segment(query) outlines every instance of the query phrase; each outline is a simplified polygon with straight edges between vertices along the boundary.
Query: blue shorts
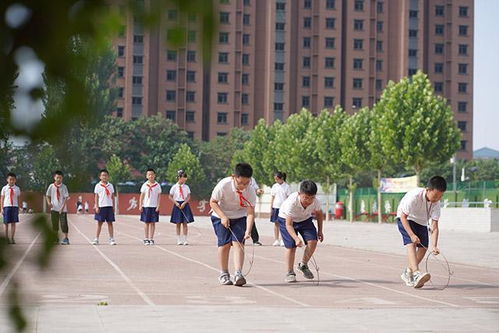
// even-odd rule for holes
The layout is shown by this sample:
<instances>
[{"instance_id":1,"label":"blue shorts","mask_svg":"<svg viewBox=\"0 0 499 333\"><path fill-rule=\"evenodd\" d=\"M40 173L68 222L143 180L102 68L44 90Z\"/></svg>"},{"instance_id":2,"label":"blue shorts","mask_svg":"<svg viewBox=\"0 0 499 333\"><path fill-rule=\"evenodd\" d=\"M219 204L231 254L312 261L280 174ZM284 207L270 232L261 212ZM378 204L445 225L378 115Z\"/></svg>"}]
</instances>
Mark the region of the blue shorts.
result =
<instances>
[{"instance_id":1,"label":"blue shorts","mask_svg":"<svg viewBox=\"0 0 499 333\"><path fill-rule=\"evenodd\" d=\"M154 223L159 222L159 214L160 213L156 212L156 207L143 207L143 209L141 213L140 221L147 223Z\"/></svg>"},{"instance_id":2,"label":"blue shorts","mask_svg":"<svg viewBox=\"0 0 499 333\"><path fill-rule=\"evenodd\" d=\"M186 204L184 208L182 210L174 204L173 208L170 222L175 224L180 223L189 223L194 222L194 218L191 210L189 204ZM184 202L182 201L177 201L180 205Z\"/></svg>"},{"instance_id":3,"label":"blue shorts","mask_svg":"<svg viewBox=\"0 0 499 333\"><path fill-rule=\"evenodd\" d=\"M246 223L247 217L244 217L236 219L230 219L230 228L232 232L227 228L224 227L221 222L221 219L217 217L212 215L211 218L214 230L217 237L219 247L230 243L234 241L237 241L244 244L244 237L246 230Z\"/></svg>"},{"instance_id":4,"label":"blue shorts","mask_svg":"<svg viewBox=\"0 0 499 333\"><path fill-rule=\"evenodd\" d=\"M410 226L412 230L420 240L421 243L416 246L421 247L425 246L424 247L428 248L429 242L428 230L427 226L423 226L413 221L409 220L408 221ZM404 228L400 219L401 218L396 219L399 231L401 233L403 240L404 245L406 245L412 243L410 237Z\"/></svg>"},{"instance_id":5,"label":"blue shorts","mask_svg":"<svg viewBox=\"0 0 499 333\"><path fill-rule=\"evenodd\" d=\"M114 222L115 220L114 210L113 207L109 206L105 207L100 207L99 209L99 213L96 213L94 217L96 221L101 222Z\"/></svg>"},{"instance_id":6,"label":"blue shorts","mask_svg":"<svg viewBox=\"0 0 499 333\"><path fill-rule=\"evenodd\" d=\"M311 216L310 218L301 222L294 222L293 225L294 230L296 233L301 235L306 245L308 241L314 240L318 240L317 231L313 222L313 218ZM283 240L284 244L286 248L296 248L296 244L295 241L288 232L286 228L286 220L280 216L278 219L280 228L281 236Z\"/></svg>"},{"instance_id":7,"label":"blue shorts","mask_svg":"<svg viewBox=\"0 0 499 333\"><path fill-rule=\"evenodd\" d=\"M278 222L279 208L272 208L271 211L270 221L274 223L277 223Z\"/></svg>"},{"instance_id":8,"label":"blue shorts","mask_svg":"<svg viewBox=\"0 0 499 333\"><path fill-rule=\"evenodd\" d=\"M5 224L14 223L18 223L19 221L19 207L12 206L8 206L3 208L3 223Z\"/></svg>"}]
</instances>

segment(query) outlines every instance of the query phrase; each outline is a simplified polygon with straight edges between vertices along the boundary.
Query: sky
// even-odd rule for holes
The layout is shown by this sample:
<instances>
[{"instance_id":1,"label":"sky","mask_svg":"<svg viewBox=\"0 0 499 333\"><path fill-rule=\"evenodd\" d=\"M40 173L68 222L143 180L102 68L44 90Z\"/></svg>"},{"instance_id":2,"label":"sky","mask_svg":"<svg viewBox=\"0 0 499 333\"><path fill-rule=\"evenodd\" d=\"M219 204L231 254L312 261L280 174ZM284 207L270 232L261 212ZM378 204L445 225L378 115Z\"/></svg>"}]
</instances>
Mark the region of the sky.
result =
<instances>
[{"instance_id":1,"label":"sky","mask_svg":"<svg viewBox=\"0 0 499 333\"><path fill-rule=\"evenodd\" d=\"M495 98L499 97L499 25L497 21L499 12L499 0L475 0L475 23L474 46L474 104L473 149L475 150L483 147L487 147L499 150L499 101Z\"/></svg>"}]
</instances>

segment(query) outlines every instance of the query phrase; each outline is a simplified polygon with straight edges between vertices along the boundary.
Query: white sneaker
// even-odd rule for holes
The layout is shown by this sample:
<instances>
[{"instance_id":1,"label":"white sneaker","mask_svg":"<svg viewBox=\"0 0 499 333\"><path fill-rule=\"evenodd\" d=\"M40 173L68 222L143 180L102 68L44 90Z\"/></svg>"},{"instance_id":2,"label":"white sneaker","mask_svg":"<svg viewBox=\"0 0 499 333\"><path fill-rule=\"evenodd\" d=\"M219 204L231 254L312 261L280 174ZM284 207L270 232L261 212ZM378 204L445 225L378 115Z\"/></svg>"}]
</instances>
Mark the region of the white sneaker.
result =
<instances>
[{"instance_id":1,"label":"white sneaker","mask_svg":"<svg viewBox=\"0 0 499 333\"><path fill-rule=\"evenodd\" d=\"M291 272L287 273L287 274L285 278L285 282L290 283L292 283L297 282L296 278L296 274L294 272Z\"/></svg>"},{"instance_id":2,"label":"white sneaker","mask_svg":"<svg viewBox=\"0 0 499 333\"><path fill-rule=\"evenodd\" d=\"M116 240L115 242L114 238L110 238L109 240L109 244L112 245L116 245Z\"/></svg>"},{"instance_id":3,"label":"white sneaker","mask_svg":"<svg viewBox=\"0 0 499 333\"><path fill-rule=\"evenodd\" d=\"M177 243L177 245L183 245L183 242L181 238L178 238Z\"/></svg>"},{"instance_id":4,"label":"white sneaker","mask_svg":"<svg viewBox=\"0 0 499 333\"><path fill-rule=\"evenodd\" d=\"M234 283L232 283L236 286L242 286L246 284L246 280L242 274L241 272L236 272L234 278Z\"/></svg>"},{"instance_id":5,"label":"white sneaker","mask_svg":"<svg viewBox=\"0 0 499 333\"><path fill-rule=\"evenodd\" d=\"M189 245L188 241L186 240L184 240L183 245L185 246Z\"/></svg>"},{"instance_id":6,"label":"white sneaker","mask_svg":"<svg viewBox=\"0 0 499 333\"><path fill-rule=\"evenodd\" d=\"M272 245L273 246L280 246L280 241L279 240L275 240Z\"/></svg>"},{"instance_id":7,"label":"white sneaker","mask_svg":"<svg viewBox=\"0 0 499 333\"><path fill-rule=\"evenodd\" d=\"M401 275L401 279L405 282L406 286L414 287L413 276L412 271L408 268L406 268Z\"/></svg>"},{"instance_id":8,"label":"white sneaker","mask_svg":"<svg viewBox=\"0 0 499 333\"><path fill-rule=\"evenodd\" d=\"M414 286L414 288L421 288L425 285L424 284L430 280L431 276L429 273L423 273L419 271L418 271L413 274Z\"/></svg>"},{"instance_id":9,"label":"white sneaker","mask_svg":"<svg viewBox=\"0 0 499 333\"><path fill-rule=\"evenodd\" d=\"M282 247L286 246L285 245L282 239L280 241L280 246Z\"/></svg>"},{"instance_id":10,"label":"white sneaker","mask_svg":"<svg viewBox=\"0 0 499 333\"><path fill-rule=\"evenodd\" d=\"M98 245L99 244L99 240L100 239L96 238L90 243L93 245Z\"/></svg>"}]
</instances>

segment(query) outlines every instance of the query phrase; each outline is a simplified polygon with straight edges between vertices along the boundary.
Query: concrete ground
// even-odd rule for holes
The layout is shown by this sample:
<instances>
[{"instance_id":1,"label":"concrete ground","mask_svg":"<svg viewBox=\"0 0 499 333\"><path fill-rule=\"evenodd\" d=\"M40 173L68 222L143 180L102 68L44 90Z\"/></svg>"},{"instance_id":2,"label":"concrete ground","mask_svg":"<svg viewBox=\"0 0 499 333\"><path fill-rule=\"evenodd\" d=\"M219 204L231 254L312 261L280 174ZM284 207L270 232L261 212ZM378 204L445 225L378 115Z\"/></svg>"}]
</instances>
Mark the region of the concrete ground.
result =
<instances>
[{"instance_id":1,"label":"concrete ground","mask_svg":"<svg viewBox=\"0 0 499 333\"><path fill-rule=\"evenodd\" d=\"M442 232L440 248L451 263L453 274L449 287L442 291L429 285L417 290L403 285L399 277L406 261L396 226L388 224L330 222L325 225L325 240L318 248L315 257L320 268L320 281L305 281L300 273L296 284L284 284L284 248L271 246L272 224L264 220L257 220L263 246L247 246L246 272L254 252L254 263L247 277L249 283L245 287L219 286L217 278L216 240L208 218L200 216L190 229L189 246L177 246L174 228L167 217L162 217L156 231L156 246L142 246L143 226L134 216L119 216L115 228L118 245L112 247L106 243L107 231L104 227L100 246L89 245L96 231L92 216L70 215L70 246L58 246L50 272L41 274L32 264L33 256L40 244L26 222L19 225L16 247L18 251L17 265L0 276L0 332L12 331L6 312L6 291L13 278L22 283L24 308L30 323L28 332L159 332L172 331L207 332L225 330L274 332L291 330L353 332L365 331L382 332L499 332L499 233ZM105 301L109 305L97 305Z\"/></svg>"}]
</instances>

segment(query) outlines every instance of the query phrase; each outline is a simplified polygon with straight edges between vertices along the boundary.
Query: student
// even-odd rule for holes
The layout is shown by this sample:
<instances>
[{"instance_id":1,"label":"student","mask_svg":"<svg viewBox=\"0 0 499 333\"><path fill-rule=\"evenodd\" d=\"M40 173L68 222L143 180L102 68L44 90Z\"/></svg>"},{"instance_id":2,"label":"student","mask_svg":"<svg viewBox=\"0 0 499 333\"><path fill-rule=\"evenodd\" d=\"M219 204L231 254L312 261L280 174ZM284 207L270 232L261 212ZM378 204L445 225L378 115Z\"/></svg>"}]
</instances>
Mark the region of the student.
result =
<instances>
[{"instance_id":1,"label":"student","mask_svg":"<svg viewBox=\"0 0 499 333\"><path fill-rule=\"evenodd\" d=\"M278 215L279 215L279 210L282 204L285 200L291 194L291 190L290 186L286 182L286 173L280 172L276 172L274 175L274 179L276 183L272 186L271 191L271 212L270 221L274 223L274 236L275 240L272 246L284 246L284 242L280 238Z\"/></svg>"},{"instance_id":2,"label":"student","mask_svg":"<svg viewBox=\"0 0 499 333\"><path fill-rule=\"evenodd\" d=\"M69 193L66 185L62 183L64 175L62 171L58 170L53 173L54 183L49 185L46 194L46 199L47 203L51 210L51 218L53 231L57 234L57 242L59 242L58 234L59 230L59 223L64 236L61 245L69 245L68 232L67 207L67 200L69 197Z\"/></svg>"},{"instance_id":3,"label":"student","mask_svg":"<svg viewBox=\"0 0 499 333\"><path fill-rule=\"evenodd\" d=\"M102 169L99 173L100 182L96 184L94 191L95 197L94 201L95 219L97 222L96 236L92 243L94 245L99 245L99 238L103 223L107 221L109 236L109 245L117 245L114 236L113 222L115 222L114 207L114 193L115 193L113 185L109 181L109 173L106 169Z\"/></svg>"},{"instance_id":4,"label":"student","mask_svg":"<svg viewBox=\"0 0 499 333\"><path fill-rule=\"evenodd\" d=\"M253 243L254 246L260 246L264 245L259 241L259 234L256 225L256 221L253 225L251 232L251 236ZM256 181L252 176L251 178L250 187L252 187L255 191L256 195L258 196L264 193L263 189L261 189Z\"/></svg>"},{"instance_id":5,"label":"student","mask_svg":"<svg viewBox=\"0 0 499 333\"><path fill-rule=\"evenodd\" d=\"M20 188L16 184L17 176L13 173L8 173L6 178L7 184L2 189L0 193L0 210L2 211L5 235L8 240L8 244L16 244L14 238L16 229L16 225L19 221L19 199L21 192ZM10 224L11 233L9 238L9 226Z\"/></svg>"},{"instance_id":6,"label":"student","mask_svg":"<svg viewBox=\"0 0 499 333\"><path fill-rule=\"evenodd\" d=\"M154 241L155 223L159 222L160 198L161 192L162 192L160 184L155 181L156 174L154 169L149 168L146 172L147 181L142 186L140 192L141 192L139 202L139 209L141 213L140 221L144 222L145 239L143 241L143 245L154 245Z\"/></svg>"},{"instance_id":7,"label":"student","mask_svg":"<svg viewBox=\"0 0 499 333\"><path fill-rule=\"evenodd\" d=\"M305 180L300 184L299 192L292 193L281 205L278 217L281 235L286 249L285 259L287 266L287 273L284 281L289 283L296 282L296 275L293 269L296 251L296 247L301 247L305 243L306 247L301 261L296 268L301 271L306 279L313 279L315 275L308 269L308 263L316 249L318 240L323 241L323 215L320 202L316 197L317 191L317 186L313 181ZM313 221L313 215L317 220L317 230L315 227ZM298 234L302 235L303 241L299 238Z\"/></svg>"},{"instance_id":8,"label":"student","mask_svg":"<svg viewBox=\"0 0 499 333\"><path fill-rule=\"evenodd\" d=\"M250 187L250 184L253 171L250 165L246 163L238 163L235 168L234 174L221 180L214 189L211 196L210 203L212 210L211 218L214 230L217 237L218 249L218 259L221 272L219 278L220 284L242 286L246 284L246 280L242 273L244 258L244 243L246 239L250 238L252 227L254 223L254 206L256 202L256 193L254 189ZM234 258L233 256L235 272L234 281L231 280L228 268L229 257L231 246L234 246Z\"/></svg>"},{"instance_id":9,"label":"student","mask_svg":"<svg viewBox=\"0 0 499 333\"><path fill-rule=\"evenodd\" d=\"M419 265L425 256L429 244L428 231L428 223L431 218L431 229L432 251L434 254L438 254L439 250L437 245L439 236L438 221L440 217L440 200L446 190L447 186L445 179L439 176L434 176L429 180L426 188L418 188L410 191L405 194L400 203L397 210L397 224L407 251L408 261L408 266L401 275L401 278L408 287L420 288L431 279L430 274L419 271Z\"/></svg>"},{"instance_id":10,"label":"student","mask_svg":"<svg viewBox=\"0 0 499 333\"><path fill-rule=\"evenodd\" d=\"M84 206L85 215L86 214L90 213L89 212L89 205L88 201L85 201Z\"/></svg>"},{"instance_id":11,"label":"student","mask_svg":"<svg viewBox=\"0 0 499 333\"><path fill-rule=\"evenodd\" d=\"M174 203L171 215L171 221L169 222L176 224L177 245L188 245L187 234L188 236L188 223L194 222L193 214L190 208L189 202L191 198L189 186L184 183L187 181L187 173L180 169L177 173L177 182L170 190L169 198Z\"/></svg>"}]
</instances>

